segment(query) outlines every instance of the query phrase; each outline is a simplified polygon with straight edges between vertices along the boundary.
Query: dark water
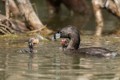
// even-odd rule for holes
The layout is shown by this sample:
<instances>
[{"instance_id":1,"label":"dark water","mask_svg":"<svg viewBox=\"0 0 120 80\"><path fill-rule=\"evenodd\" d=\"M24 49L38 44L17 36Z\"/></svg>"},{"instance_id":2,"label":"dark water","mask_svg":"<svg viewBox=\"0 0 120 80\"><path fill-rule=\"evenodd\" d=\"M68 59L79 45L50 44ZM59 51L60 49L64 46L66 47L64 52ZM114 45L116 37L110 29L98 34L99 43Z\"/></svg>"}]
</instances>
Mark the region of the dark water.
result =
<instances>
[{"instance_id":1,"label":"dark water","mask_svg":"<svg viewBox=\"0 0 120 80\"><path fill-rule=\"evenodd\" d=\"M2 40L1 38L0 43L0 80L51 80L120 80L120 58L119 56L115 58L109 59L104 58L92 57L72 56L64 54L62 50L60 49L60 45L59 40L55 42L50 41L46 42L47 41L43 42L41 41L39 45L36 47L37 53L35 53L33 58L32 59L28 53L21 53L18 51L27 47L26 38L27 37L22 37L21 39L17 39L9 40L7 38ZM36 12L40 18L43 23L48 26L50 27L47 27L53 30L57 30L67 25L74 25L81 29L85 35L82 35L82 38L81 47L99 46L104 47L117 52L120 53L120 47L119 49L120 41L120 37L115 36L111 35L107 36L103 36L99 41L95 41L95 40L92 36L87 34L93 34L95 29L95 23L94 16L92 15L83 16L79 15L71 16L70 17L69 12L63 5L63 8L61 14L52 18L48 16L47 9L45 5L45 0L30 0L35 4ZM104 10L105 25L104 30L107 31L113 30L119 23L119 22L116 17L112 16L112 15L105 11ZM2 9L3 5L0 5L0 9Z\"/></svg>"}]
</instances>

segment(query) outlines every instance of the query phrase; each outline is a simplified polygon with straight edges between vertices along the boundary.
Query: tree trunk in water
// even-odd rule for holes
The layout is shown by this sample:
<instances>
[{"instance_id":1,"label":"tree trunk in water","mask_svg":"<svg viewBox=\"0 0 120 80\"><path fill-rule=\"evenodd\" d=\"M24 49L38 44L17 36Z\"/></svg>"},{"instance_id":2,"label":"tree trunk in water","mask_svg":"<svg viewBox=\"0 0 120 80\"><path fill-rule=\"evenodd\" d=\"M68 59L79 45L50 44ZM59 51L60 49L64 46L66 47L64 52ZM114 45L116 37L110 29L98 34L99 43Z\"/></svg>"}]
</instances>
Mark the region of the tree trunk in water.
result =
<instances>
[{"instance_id":1,"label":"tree trunk in water","mask_svg":"<svg viewBox=\"0 0 120 80\"><path fill-rule=\"evenodd\" d=\"M8 0L9 6L9 8L10 14L9 12L10 16L14 16L16 17L21 14L20 13L20 12L14 0ZM11 14L12 12L12 15ZM6 1L7 1L7 0L6 0Z\"/></svg>"},{"instance_id":2,"label":"tree trunk in water","mask_svg":"<svg viewBox=\"0 0 120 80\"><path fill-rule=\"evenodd\" d=\"M119 15L120 13L120 0L114 0L115 3L118 9Z\"/></svg>"},{"instance_id":3,"label":"tree trunk in water","mask_svg":"<svg viewBox=\"0 0 120 80\"><path fill-rule=\"evenodd\" d=\"M114 14L119 17L120 17L120 2L117 0L111 1L113 0L107 0L105 7L109 10Z\"/></svg>"},{"instance_id":4,"label":"tree trunk in water","mask_svg":"<svg viewBox=\"0 0 120 80\"><path fill-rule=\"evenodd\" d=\"M104 26L102 12L101 11L101 7L99 3L101 3L100 0L92 0L92 3L95 16L97 25L96 28L95 36L96 35L97 36L101 36L103 27Z\"/></svg>"},{"instance_id":5,"label":"tree trunk in water","mask_svg":"<svg viewBox=\"0 0 120 80\"><path fill-rule=\"evenodd\" d=\"M6 14L6 18L9 19L9 1L7 0L5 2L5 6Z\"/></svg>"},{"instance_id":6,"label":"tree trunk in water","mask_svg":"<svg viewBox=\"0 0 120 80\"><path fill-rule=\"evenodd\" d=\"M34 10L33 9L33 8L29 0L17 0L19 8L21 12L25 17L25 18L32 27L31 29L36 30L36 29L43 30L41 29L45 28L41 21L40 20L37 16Z\"/></svg>"}]
</instances>

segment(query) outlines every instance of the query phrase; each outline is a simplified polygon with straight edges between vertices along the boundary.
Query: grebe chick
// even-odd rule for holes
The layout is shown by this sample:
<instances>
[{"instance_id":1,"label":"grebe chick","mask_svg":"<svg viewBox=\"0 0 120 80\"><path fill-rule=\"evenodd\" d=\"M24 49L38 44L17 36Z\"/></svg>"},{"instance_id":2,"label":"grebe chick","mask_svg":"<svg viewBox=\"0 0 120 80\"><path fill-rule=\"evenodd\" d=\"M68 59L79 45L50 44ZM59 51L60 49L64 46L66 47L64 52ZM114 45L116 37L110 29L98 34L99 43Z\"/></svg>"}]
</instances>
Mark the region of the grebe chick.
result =
<instances>
[{"instance_id":1,"label":"grebe chick","mask_svg":"<svg viewBox=\"0 0 120 80\"><path fill-rule=\"evenodd\" d=\"M28 41L28 46L30 50L31 54L34 50L34 46L37 44L39 44L39 39L37 38L30 38Z\"/></svg>"}]
</instances>

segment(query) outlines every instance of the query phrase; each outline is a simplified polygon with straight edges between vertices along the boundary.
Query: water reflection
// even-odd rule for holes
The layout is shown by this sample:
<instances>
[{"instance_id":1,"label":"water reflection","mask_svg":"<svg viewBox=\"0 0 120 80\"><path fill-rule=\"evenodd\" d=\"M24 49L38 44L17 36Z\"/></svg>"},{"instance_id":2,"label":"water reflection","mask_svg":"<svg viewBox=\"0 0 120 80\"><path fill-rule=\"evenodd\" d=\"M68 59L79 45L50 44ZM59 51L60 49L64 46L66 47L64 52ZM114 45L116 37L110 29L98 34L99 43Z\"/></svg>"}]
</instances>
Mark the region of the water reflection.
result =
<instances>
[{"instance_id":1,"label":"water reflection","mask_svg":"<svg viewBox=\"0 0 120 80\"><path fill-rule=\"evenodd\" d=\"M71 16L67 15L55 15L57 16L53 16L53 17L48 19L46 23L48 24L46 25L50 27L48 28L52 28L50 29L55 30L60 29L68 25L72 25L76 26L80 29L85 27L88 23L89 19L90 16L86 15L81 15L83 16L79 15L75 15Z\"/></svg>"},{"instance_id":2,"label":"water reflection","mask_svg":"<svg viewBox=\"0 0 120 80\"><path fill-rule=\"evenodd\" d=\"M8 43L12 45L0 45L0 80L16 80L17 77L17 80L115 80L113 79L119 80L120 78L120 71L119 64L120 64L119 60L120 60L119 56L115 58L109 59L94 57L85 56L79 55L64 54L64 52L63 51L59 49L60 45L59 41L53 42L41 42L41 43L38 48L37 46L36 49L38 52L33 54L32 56L28 53L24 53L22 54L18 52L17 51L27 47L26 44L21 44L18 40L18 43L12 43L14 42ZM114 41L114 42L110 39L112 37L107 38L107 42L109 39L109 44L105 44L105 36L103 40L102 37L99 42L100 46L105 47L107 47L110 49L117 48L120 50L119 46L118 45L114 45L111 47L108 46L112 45L114 43L115 43L120 42L118 37ZM82 36L82 40L83 39L85 40L81 42L83 44L80 46L84 47L88 47L92 45L93 47L93 41L96 41L92 38L87 36ZM86 44L90 43L89 44L89 45Z\"/></svg>"},{"instance_id":3,"label":"water reflection","mask_svg":"<svg viewBox=\"0 0 120 80\"><path fill-rule=\"evenodd\" d=\"M32 66L34 65L32 65L33 61L32 58L33 60L34 54L30 55L32 54L29 54L29 58L28 65L28 70L32 70Z\"/></svg>"}]
</instances>

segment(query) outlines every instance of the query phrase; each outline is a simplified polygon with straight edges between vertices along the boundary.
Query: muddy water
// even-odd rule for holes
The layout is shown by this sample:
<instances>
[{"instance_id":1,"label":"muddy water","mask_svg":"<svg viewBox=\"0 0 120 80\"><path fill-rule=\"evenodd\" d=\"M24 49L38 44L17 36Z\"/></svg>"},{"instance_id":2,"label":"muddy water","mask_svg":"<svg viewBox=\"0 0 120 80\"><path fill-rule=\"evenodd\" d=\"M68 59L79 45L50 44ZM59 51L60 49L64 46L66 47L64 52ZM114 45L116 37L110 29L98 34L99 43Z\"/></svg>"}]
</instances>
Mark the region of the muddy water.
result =
<instances>
[{"instance_id":1,"label":"muddy water","mask_svg":"<svg viewBox=\"0 0 120 80\"><path fill-rule=\"evenodd\" d=\"M113 58L108 59L108 58L88 57L68 55L64 54L60 47L60 45L59 40L55 42L51 41L40 42L40 44L35 47L37 48L35 48L38 52L33 54L35 55L32 57L34 58L30 57L29 53L21 53L19 50L27 48L27 45L26 40L25 40L21 38L19 41L19 39L15 40L7 40L1 41L0 46L0 80L44 80L119 80L120 78L120 56ZM120 41L120 37L112 36L106 36L102 38L98 41L94 41L96 40L91 36L84 35L82 38L81 47L99 46L107 48L111 50L118 51L118 53L120 53L120 49L119 47Z\"/></svg>"}]
</instances>

